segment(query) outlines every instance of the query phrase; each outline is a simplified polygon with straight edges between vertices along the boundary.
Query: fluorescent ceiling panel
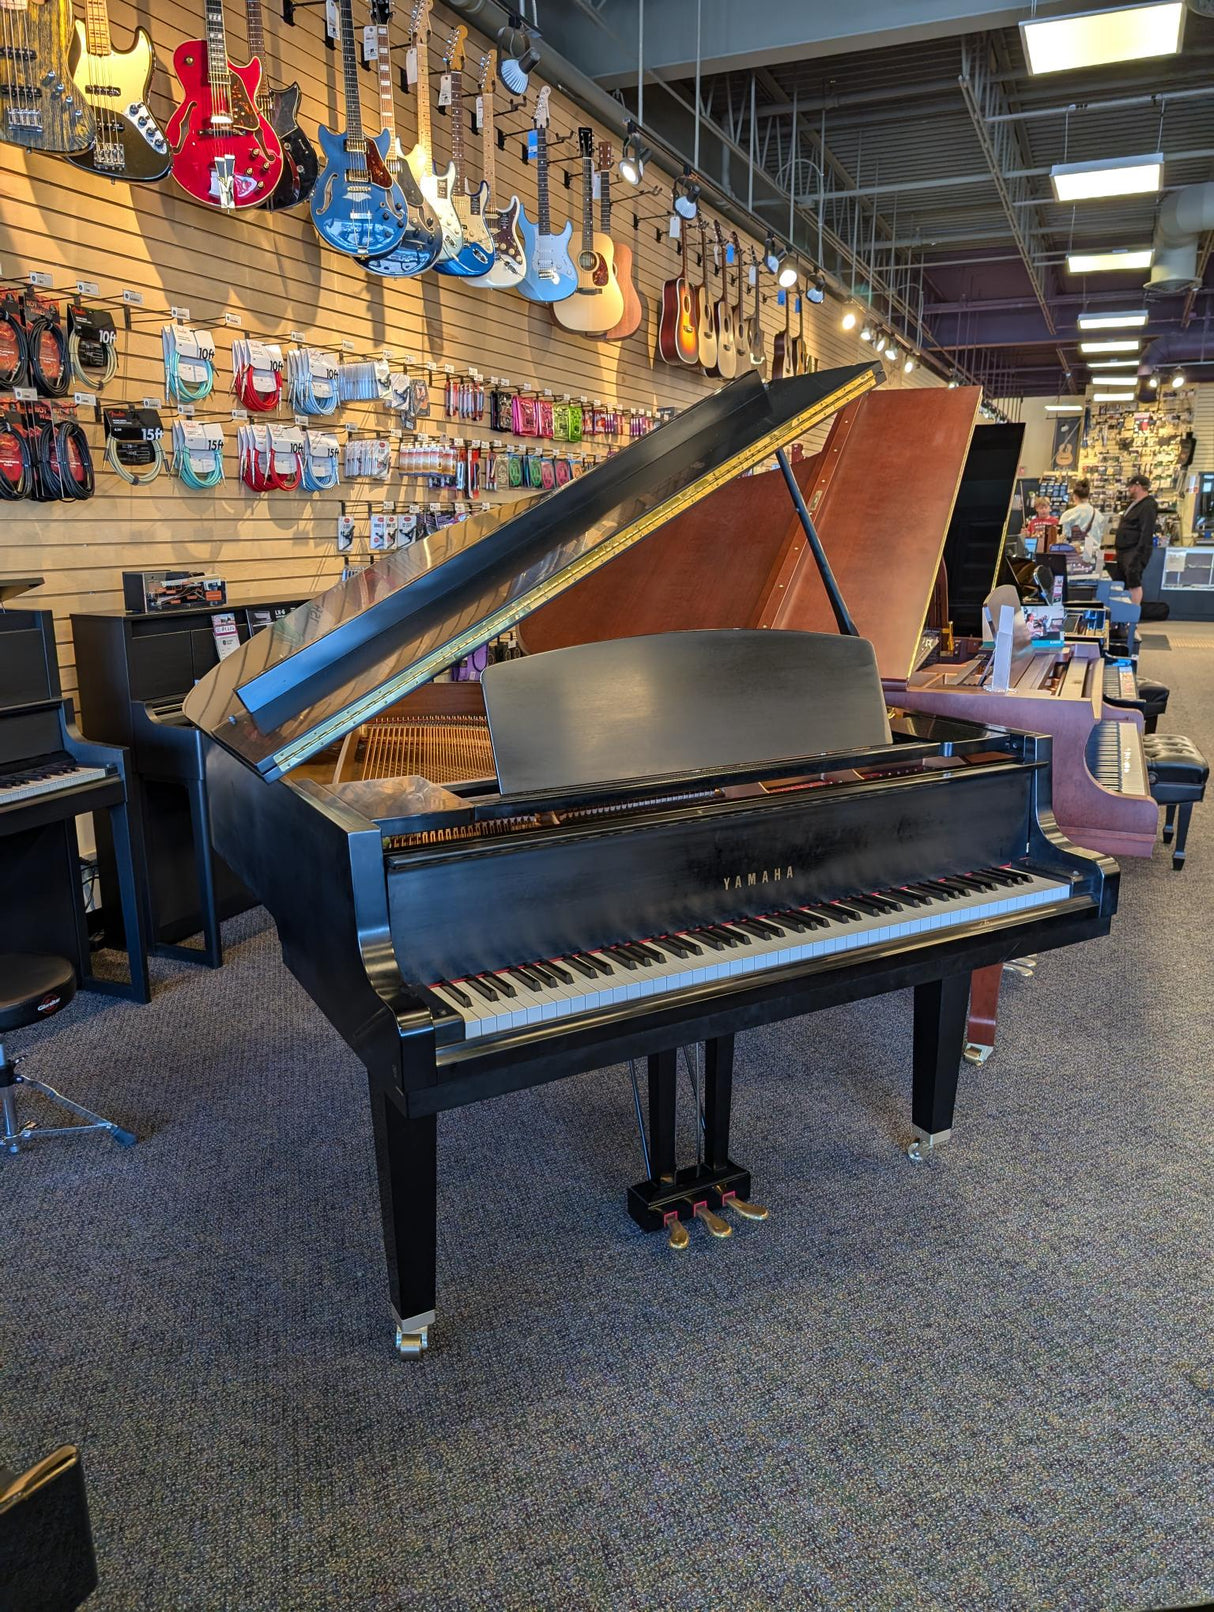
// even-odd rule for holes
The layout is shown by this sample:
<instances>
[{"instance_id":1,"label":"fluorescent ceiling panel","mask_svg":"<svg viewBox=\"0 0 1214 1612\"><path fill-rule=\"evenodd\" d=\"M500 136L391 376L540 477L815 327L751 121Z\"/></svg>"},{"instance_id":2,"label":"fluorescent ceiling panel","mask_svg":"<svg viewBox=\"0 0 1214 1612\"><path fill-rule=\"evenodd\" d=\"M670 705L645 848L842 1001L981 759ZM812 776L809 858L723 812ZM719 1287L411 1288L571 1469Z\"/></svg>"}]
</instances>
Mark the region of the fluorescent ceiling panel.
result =
<instances>
[{"instance_id":1,"label":"fluorescent ceiling panel","mask_svg":"<svg viewBox=\"0 0 1214 1612\"><path fill-rule=\"evenodd\" d=\"M1084 404L1047 404L1044 411L1049 414L1067 415L1080 414L1084 413Z\"/></svg>"},{"instance_id":2,"label":"fluorescent ceiling panel","mask_svg":"<svg viewBox=\"0 0 1214 1612\"><path fill-rule=\"evenodd\" d=\"M1183 3L1159 3L1128 6L1057 19L1026 21L1020 24L1026 58L1031 73L1037 75L1173 55L1179 52L1183 31L1185 7Z\"/></svg>"},{"instance_id":3,"label":"fluorescent ceiling panel","mask_svg":"<svg viewBox=\"0 0 1214 1612\"><path fill-rule=\"evenodd\" d=\"M1126 391L1122 392L1102 392L1093 393L1093 401L1097 403L1133 401L1137 395L1134 391Z\"/></svg>"},{"instance_id":4,"label":"fluorescent ceiling panel","mask_svg":"<svg viewBox=\"0 0 1214 1612\"><path fill-rule=\"evenodd\" d=\"M1093 371L1137 370L1140 361L1137 357L1124 359L1095 359L1088 361L1088 367Z\"/></svg>"},{"instance_id":5,"label":"fluorescent ceiling panel","mask_svg":"<svg viewBox=\"0 0 1214 1612\"><path fill-rule=\"evenodd\" d=\"M1148 318L1147 311L1125 311L1127 312L1082 313L1078 316L1077 323L1080 329L1085 330L1128 328L1140 328L1146 325Z\"/></svg>"},{"instance_id":6,"label":"fluorescent ceiling panel","mask_svg":"<svg viewBox=\"0 0 1214 1612\"><path fill-rule=\"evenodd\" d=\"M1120 270L1124 271L1145 270L1151 267L1153 260L1153 247L1138 249L1129 249L1090 253L1070 253L1067 258L1067 271L1077 274Z\"/></svg>"},{"instance_id":7,"label":"fluorescent ceiling panel","mask_svg":"<svg viewBox=\"0 0 1214 1612\"><path fill-rule=\"evenodd\" d=\"M1113 340L1085 341L1080 343L1080 351L1085 354L1111 353L1137 353L1140 347L1140 342L1135 339L1117 339Z\"/></svg>"},{"instance_id":8,"label":"fluorescent ceiling panel","mask_svg":"<svg viewBox=\"0 0 1214 1612\"><path fill-rule=\"evenodd\" d=\"M1156 194L1161 189L1163 172L1163 157L1161 153L1112 160L1102 159L1090 162L1055 165L1051 170L1051 182L1055 199L1060 203L1136 194Z\"/></svg>"}]
</instances>

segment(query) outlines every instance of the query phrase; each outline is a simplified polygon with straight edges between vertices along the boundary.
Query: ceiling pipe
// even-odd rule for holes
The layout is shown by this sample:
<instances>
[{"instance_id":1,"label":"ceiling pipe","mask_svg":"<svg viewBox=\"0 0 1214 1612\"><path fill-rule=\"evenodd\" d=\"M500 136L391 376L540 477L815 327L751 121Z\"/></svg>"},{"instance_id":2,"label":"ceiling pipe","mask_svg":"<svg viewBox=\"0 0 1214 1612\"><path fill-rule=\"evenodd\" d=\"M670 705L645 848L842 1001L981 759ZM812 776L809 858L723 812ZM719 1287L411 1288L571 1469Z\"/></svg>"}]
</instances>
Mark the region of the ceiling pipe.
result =
<instances>
[{"instance_id":1,"label":"ceiling pipe","mask_svg":"<svg viewBox=\"0 0 1214 1612\"><path fill-rule=\"evenodd\" d=\"M1156 296L1185 292L1199 285L1198 258L1201 237L1206 231L1214 230L1214 181L1183 187L1170 193L1159 208L1154 240L1155 256L1146 289L1148 294Z\"/></svg>"}]
</instances>

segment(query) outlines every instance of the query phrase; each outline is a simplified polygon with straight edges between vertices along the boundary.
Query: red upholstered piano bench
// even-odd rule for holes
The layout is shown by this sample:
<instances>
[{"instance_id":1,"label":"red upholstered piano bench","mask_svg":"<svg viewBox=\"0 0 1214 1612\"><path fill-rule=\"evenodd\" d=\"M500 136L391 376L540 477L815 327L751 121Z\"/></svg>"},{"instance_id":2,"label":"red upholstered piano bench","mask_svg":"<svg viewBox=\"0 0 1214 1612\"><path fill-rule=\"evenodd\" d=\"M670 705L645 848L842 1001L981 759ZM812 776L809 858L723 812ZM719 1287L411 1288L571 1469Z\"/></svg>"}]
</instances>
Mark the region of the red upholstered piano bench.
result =
<instances>
[{"instance_id":1,"label":"red upholstered piano bench","mask_svg":"<svg viewBox=\"0 0 1214 1612\"><path fill-rule=\"evenodd\" d=\"M76 979L72 964L62 957L25 954L0 954L0 1152L17 1153L32 1137L75 1136L91 1130L105 1130L120 1146L134 1145L135 1135L73 1101L43 1082L17 1073L18 1059L9 1059L2 1038L9 1031L26 1027L61 1010L71 1002L76 992ZM86 1123L62 1127L36 1128L36 1121L19 1124L16 1111L16 1090L26 1085Z\"/></svg>"},{"instance_id":2,"label":"red upholstered piano bench","mask_svg":"<svg viewBox=\"0 0 1214 1612\"><path fill-rule=\"evenodd\" d=\"M1209 773L1209 763L1191 740L1181 735L1153 733L1143 735L1143 745L1151 794L1157 803L1165 807L1164 842L1170 843L1175 833L1172 865L1174 870L1182 870L1185 859L1185 847L1192 805L1203 800Z\"/></svg>"}]
</instances>

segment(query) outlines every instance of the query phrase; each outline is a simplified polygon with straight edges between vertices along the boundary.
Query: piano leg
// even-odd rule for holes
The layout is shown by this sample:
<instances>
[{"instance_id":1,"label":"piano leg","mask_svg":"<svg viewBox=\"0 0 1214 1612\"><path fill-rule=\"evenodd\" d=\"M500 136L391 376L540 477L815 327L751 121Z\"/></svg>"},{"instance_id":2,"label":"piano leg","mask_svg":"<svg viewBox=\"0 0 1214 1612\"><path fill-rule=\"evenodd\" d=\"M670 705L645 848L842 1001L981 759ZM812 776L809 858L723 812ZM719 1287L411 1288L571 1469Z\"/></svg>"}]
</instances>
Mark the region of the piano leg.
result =
<instances>
[{"instance_id":1,"label":"piano leg","mask_svg":"<svg viewBox=\"0 0 1214 1612\"><path fill-rule=\"evenodd\" d=\"M653 1177L664 1182L673 1182L676 1169L675 1125L676 1121L677 1053L677 1049L648 1055L648 1088L650 1167Z\"/></svg>"},{"instance_id":2,"label":"piano leg","mask_svg":"<svg viewBox=\"0 0 1214 1612\"><path fill-rule=\"evenodd\" d=\"M970 978L963 973L915 986L914 1015L912 1122L917 1137L907 1150L910 1157L918 1162L926 1158L937 1144L947 1140L951 1133L957 1082L965 1035Z\"/></svg>"},{"instance_id":3,"label":"piano leg","mask_svg":"<svg viewBox=\"0 0 1214 1612\"><path fill-rule=\"evenodd\" d=\"M435 1319L437 1215L437 1115L409 1118L390 1094L372 1082L370 1092L373 1130L390 1293L396 1326L396 1347L403 1356L416 1359L428 1348L429 1330Z\"/></svg>"},{"instance_id":4,"label":"piano leg","mask_svg":"<svg viewBox=\"0 0 1214 1612\"><path fill-rule=\"evenodd\" d=\"M1003 970L1002 965L992 965L974 971L970 977L969 1009L964 1056L967 1061L977 1064L984 1064L994 1051L999 996Z\"/></svg>"}]
</instances>

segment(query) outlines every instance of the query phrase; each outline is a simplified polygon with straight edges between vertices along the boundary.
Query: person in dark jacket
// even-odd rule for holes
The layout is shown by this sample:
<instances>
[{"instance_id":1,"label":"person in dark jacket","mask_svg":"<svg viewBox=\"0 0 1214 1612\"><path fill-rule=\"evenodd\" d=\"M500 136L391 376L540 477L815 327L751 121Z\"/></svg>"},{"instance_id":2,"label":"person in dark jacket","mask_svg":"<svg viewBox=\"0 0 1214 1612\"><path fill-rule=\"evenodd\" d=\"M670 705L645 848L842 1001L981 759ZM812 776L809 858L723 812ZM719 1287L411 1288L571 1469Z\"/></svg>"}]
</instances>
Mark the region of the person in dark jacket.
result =
<instances>
[{"instance_id":1,"label":"person in dark jacket","mask_svg":"<svg viewBox=\"0 0 1214 1612\"><path fill-rule=\"evenodd\" d=\"M1142 474L1135 474L1127 483L1129 505L1122 515L1115 536L1116 557L1122 580L1132 601L1141 605L1143 572L1151 555L1158 518L1158 504L1151 494L1149 478Z\"/></svg>"}]
</instances>

